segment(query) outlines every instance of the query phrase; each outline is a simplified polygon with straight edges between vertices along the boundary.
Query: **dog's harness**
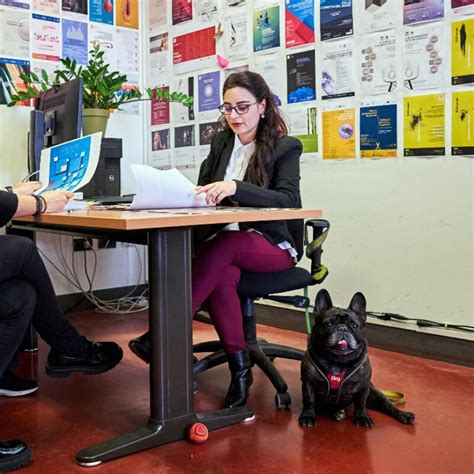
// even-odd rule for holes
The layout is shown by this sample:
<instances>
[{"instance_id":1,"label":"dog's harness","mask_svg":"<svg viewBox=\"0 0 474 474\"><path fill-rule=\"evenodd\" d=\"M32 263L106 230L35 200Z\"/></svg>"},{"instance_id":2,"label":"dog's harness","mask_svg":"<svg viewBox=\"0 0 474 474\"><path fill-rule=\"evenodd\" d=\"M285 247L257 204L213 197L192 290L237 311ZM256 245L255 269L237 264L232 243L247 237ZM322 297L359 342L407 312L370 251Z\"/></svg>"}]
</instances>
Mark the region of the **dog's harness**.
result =
<instances>
[{"instance_id":1,"label":"dog's harness","mask_svg":"<svg viewBox=\"0 0 474 474\"><path fill-rule=\"evenodd\" d=\"M354 374L358 372L365 363L368 357L367 352L361 362L347 375L343 371L339 373L334 373L330 370L326 375L311 356L309 350L307 353L310 361L322 376L326 382L327 386L326 399L326 403L335 404L339 403L339 397L342 387Z\"/></svg>"}]
</instances>

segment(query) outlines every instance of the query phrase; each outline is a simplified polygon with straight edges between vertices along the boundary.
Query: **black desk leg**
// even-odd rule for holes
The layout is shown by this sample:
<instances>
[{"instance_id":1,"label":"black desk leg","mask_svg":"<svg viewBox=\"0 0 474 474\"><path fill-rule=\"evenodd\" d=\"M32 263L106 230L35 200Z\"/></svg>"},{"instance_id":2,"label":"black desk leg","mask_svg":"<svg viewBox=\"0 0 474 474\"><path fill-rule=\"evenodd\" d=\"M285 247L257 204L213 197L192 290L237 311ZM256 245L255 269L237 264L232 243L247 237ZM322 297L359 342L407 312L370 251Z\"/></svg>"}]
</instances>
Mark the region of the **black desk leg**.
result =
<instances>
[{"instance_id":1,"label":"black desk leg","mask_svg":"<svg viewBox=\"0 0 474 474\"><path fill-rule=\"evenodd\" d=\"M192 423L203 422L210 431L240 422L253 416L253 411L248 408L233 408L204 413L195 413L193 405L192 382L192 325L191 302L191 230L178 228L166 230L154 230L149 232L148 244L149 268L150 327L152 335L152 357L150 367L150 419L145 427L109 441L81 450L76 457L78 464L85 466L94 466L102 462L185 438Z\"/></svg>"}]
</instances>

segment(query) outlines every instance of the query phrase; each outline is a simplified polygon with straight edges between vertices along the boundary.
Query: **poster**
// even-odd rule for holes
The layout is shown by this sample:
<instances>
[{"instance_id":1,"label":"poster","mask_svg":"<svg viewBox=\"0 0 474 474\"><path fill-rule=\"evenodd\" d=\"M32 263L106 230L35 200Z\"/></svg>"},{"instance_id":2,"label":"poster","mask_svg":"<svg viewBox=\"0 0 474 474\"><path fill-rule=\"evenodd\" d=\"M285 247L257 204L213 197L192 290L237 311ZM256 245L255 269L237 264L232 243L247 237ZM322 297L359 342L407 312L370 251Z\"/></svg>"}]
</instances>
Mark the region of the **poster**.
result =
<instances>
[{"instance_id":1,"label":"poster","mask_svg":"<svg viewBox=\"0 0 474 474\"><path fill-rule=\"evenodd\" d=\"M285 111L288 118L289 134L294 137L300 140L303 146L303 153L307 155L305 158L313 158L317 156L318 150L317 108L315 104L289 108Z\"/></svg>"},{"instance_id":2,"label":"poster","mask_svg":"<svg viewBox=\"0 0 474 474\"><path fill-rule=\"evenodd\" d=\"M423 90L443 87L444 83L446 64L445 37L443 25L439 22L429 23L429 24L406 28L404 39L404 63L403 67L404 77L404 86L411 90Z\"/></svg>"},{"instance_id":3,"label":"poster","mask_svg":"<svg viewBox=\"0 0 474 474\"><path fill-rule=\"evenodd\" d=\"M286 48L301 46L308 44L313 44L315 40L314 15L314 0L285 0L285 40Z\"/></svg>"},{"instance_id":4,"label":"poster","mask_svg":"<svg viewBox=\"0 0 474 474\"><path fill-rule=\"evenodd\" d=\"M196 164L195 136L195 135L195 128L194 124L188 125L174 128L174 166L179 169L186 168L195 168Z\"/></svg>"},{"instance_id":5,"label":"poster","mask_svg":"<svg viewBox=\"0 0 474 474\"><path fill-rule=\"evenodd\" d=\"M168 32L159 34L150 37L149 56L149 82L155 86L161 86L166 84L169 79L170 70L168 57L169 43Z\"/></svg>"},{"instance_id":6,"label":"poster","mask_svg":"<svg viewBox=\"0 0 474 474\"><path fill-rule=\"evenodd\" d=\"M397 106L393 104L386 105L368 106L360 108L360 144L361 158L384 158L397 157Z\"/></svg>"},{"instance_id":7,"label":"poster","mask_svg":"<svg viewBox=\"0 0 474 474\"><path fill-rule=\"evenodd\" d=\"M270 49L275 48L280 46L280 6L272 6L272 7L255 10L253 14L253 51L255 52L264 51Z\"/></svg>"},{"instance_id":8,"label":"poster","mask_svg":"<svg viewBox=\"0 0 474 474\"><path fill-rule=\"evenodd\" d=\"M30 7L29 0L25 1L17 0L0 0L0 6L6 6L14 8L27 9L31 8Z\"/></svg>"},{"instance_id":9,"label":"poster","mask_svg":"<svg viewBox=\"0 0 474 474\"><path fill-rule=\"evenodd\" d=\"M403 23L408 24L434 20L444 18L444 0L404 0L403 15Z\"/></svg>"},{"instance_id":10,"label":"poster","mask_svg":"<svg viewBox=\"0 0 474 474\"><path fill-rule=\"evenodd\" d=\"M179 36L173 37L173 57L174 73L179 74L209 67L216 64L215 57L216 53L215 26L195 31Z\"/></svg>"},{"instance_id":11,"label":"poster","mask_svg":"<svg viewBox=\"0 0 474 474\"><path fill-rule=\"evenodd\" d=\"M320 0L320 18L321 40L324 41L347 36L353 34L353 23L352 0Z\"/></svg>"},{"instance_id":12,"label":"poster","mask_svg":"<svg viewBox=\"0 0 474 474\"><path fill-rule=\"evenodd\" d=\"M79 64L86 64L88 60L88 27L87 23L71 20L63 19L62 24L63 46L62 55L63 59L67 57L74 60Z\"/></svg>"},{"instance_id":13,"label":"poster","mask_svg":"<svg viewBox=\"0 0 474 474\"><path fill-rule=\"evenodd\" d=\"M321 73L322 100L353 96L355 95L355 78L354 55L354 47L352 38L335 42L326 42L321 44L321 62L322 66Z\"/></svg>"},{"instance_id":14,"label":"poster","mask_svg":"<svg viewBox=\"0 0 474 474\"><path fill-rule=\"evenodd\" d=\"M19 76L22 74L30 74L30 63L29 61L6 58L0 58L0 105L5 105L11 102L11 97L21 91L26 91L26 88ZM30 105L30 99L18 102L17 105L26 106Z\"/></svg>"},{"instance_id":15,"label":"poster","mask_svg":"<svg viewBox=\"0 0 474 474\"><path fill-rule=\"evenodd\" d=\"M139 11L138 0L115 0L115 12L116 26L129 28L138 30L139 22Z\"/></svg>"},{"instance_id":16,"label":"poster","mask_svg":"<svg viewBox=\"0 0 474 474\"><path fill-rule=\"evenodd\" d=\"M474 12L474 0L451 0L451 6L452 10L455 15L466 15L473 14Z\"/></svg>"},{"instance_id":17,"label":"poster","mask_svg":"<svg viewBox=\"0 0 474 474\"><path fill-rule=\"evenodd\" d=\"M151 99L151 125L162 125L170 123L170 102L155 99ZM165 91L169 91L169 87L162 87L161 90Z\"/></svg>"},{"instance_id":18,"label":"poster","mask_svg":"<svg viewBox=\"0 0 474 474\"><path fill-rule=\"evenodd\" d=\"M431 94L429 95L404 97L404 156L441 156L445 154L445 94Z\"/></svg>"},{"instance_id":19,"label":"poster","mask_svg":"<svg viewBox=\"0 0 474 474\"><path fill-rule=\"evenodd\" d=\"M224 45L226 58L232 61L240 59L244 59L248 57L249 46L248 43L249 39L248 30L247 12L244 10L240 10L234 13L233 13L225 18L224 31Z\"/></svg>"},{"instance_id":20,"label":"poster","mask_svg":"<svg viewBox=\"0 0 474 474\"><path fill-rule=\"evenodd\" d=\"M452 155L474 155L474 89L469 91L452 92L452 121L451 125L452 135Z\"/></svg>"},{"instance_id":21,"label":"poster","mask_svg":"<svg viewBox=\"0 0 474 474\"><path fill-rule=\"evenodd\" d=\"M281 105L285 92L285 86L281 72L283 70L284 66L283 58L278 54L272 54L270 55L260 55L255 58L252 69L255 72L259 74L264 78L272 93L276 96L275 99L277 105Z\"/></svg>"},{"instance_id":22,"label":"poster","mask_svg":"<svg viewBox=\"0 0 474 474\"><path fill-rule=\"evenodd\" d=\"M198 76L198 95L199 105L198 112L216 111L220 104L220 71L210 72L211 73L202 74Z\"/></svg>"},{"instance_id":23,"label":"poster","mask_svg":"<svg viewBox=\"0 0 474 474\"><path fill-rule=\"evenodd\" d=\"M33 11L40 13L45 13L51 15L59 15L61 8L61 0L32 0L31 6Z\"/></svg>"},{"instance_id":24,"label":"poster","mask_svg":"<svg viewBox=\"0 0 474 474\"><path fill-rule=\"evenodd\" d=\"M355 158L355 137L354 133L355 127L355 109L351 108L349 109L341 109L328 111L324 111L322 115L323 137L323 159L346 159Z\"/></svg>"},{"instance_id":25,"label":"poster","mask_svg":"<svg viewBox=\"0 0 474 474\"><path fill-rule=\"evenodd\" d=\"M151 130L151 159L149 160L149 164L157 168L171 168L171 143L170 130L168 127L167 129Z\"/></svg>"},{"instance_id":26,"label":"poster","mask_svg":"<svg viewBox=\"0 0 474 474\"><path fill-rule=\"evenodd\" d=\"M315 59L315 49L287 55L287 100L288 104L310 101L316 99Z\"/></svg>"},{"instance_id":27,"label":"poster","mask_svg":"<svg viewBox=\"0 0 474 474\"><path fill-rule=\"evenodd\" d=\"M215 22L217 17L218 11L218 0L194 0L193 5L194 3L194 13L195 19L200 21L209 23L210 22Z\"/></svg>"},{"instance_id":28,"label":"poster","mask_svg":"<svg viewBox=\"0 0 474 474\"><path fill-rule=\"evenodd\" d=\"M172 0L172 24L176 25L186 21L192 20L193 16L192 5L192 0Z\"/></svg>"},{"instance_id":29,"label":"poster","mask_svg":"<svg viewBox=\"0 0 474 474\"><path fill-rule=\"evenodd\" d=\"M474 18L466 18L466 19L452 23L451 32L451 74L452 85L467 84L474 83Z\"/></svg>"},{"instance_id":30,"label":"poster","mask_svg":"<svg viewBox=\"0 0 474 474\"><path fill-rule=\"evenodd\" d=\"M109 25L98 23L89 23L89 30L88 34L89 40L89 45L88 50L91 50L95 43L99 44L100 48L104 53L103 59L106 64L108 64L112 71L117 69L116 62L116 47L114 37L115 28Z\"/></svg>"},{"instance_id":31,"label":"poster","mask_svg":"<svg viewBox=\"0 0 474 474\"><path fill-rule=\"evenodd\" d=\"M32 57L36 59L55 61L60 59L61 52L60 33L60 19L44 15L32 14L31 33Z\"/></svg>"},{"instance_id":32,"label":"poster","mask_svg":"<svg viewBox=\"0 0 474 474\"><path fill-rule=\"evenodd\" d=\"M114 16L114 0L89 0L90 3L89 8L89 17L90 21L112 25Z\"/></svg>"},{"instance_id":33,"label":"poster","mask_svg":"<svg viewBox=\"0 0 474 474\"><path fill-rule=\"evenodd\" d=\"M186 107L180 103L172 103L172 109L173 123L186 123L195 119L195 108L196 104L194 102L192 107ZM172 90L179 93L181 92L189 96L195 97L195 82L193 76L189 76L187 77L179 77L175 79L173 83Z\"/></svg>"},{"instance_id":34,"label":"poster","mask_svg":"<svg viewBox=\"0 0 474 474\"><path fill-rule=\"evenodd\" d=\"M167 24L167 0L150 0L147 2L148 6L148 14L149 30L153 31L160 28L166 28Z\"/></svg>"},{"instance_id":35,"label":"poster","mask_svg":"<svg viewBox=\"0 0 474 474\"><path fill-rule=\"evenodd\" d=\"M394 30L388 30L386 31L364 36L360 41L362 48L361 52L360 73L362 94L371 95L385 94L393 91L397 86L396 51L396 35Z\"/></svg>"},{"instance_id":36,"label":"poster","mask_svg":"<svg viewBox=\"0 0 474 474\"><path fill-rule=\"evenodd\" d=\"M384 30L395 27L396 25L400 8L400 0L388 0L384 1L370 0L363 1L359 2L361 14L360 23L362 27L362 31L367 33Z\"/></svg>"},{"instance_id":37,"label":"poster","mask_svg":"<svg viewBox=\"0 0 474 474\"><path fill-rule=\"evenodd\" d=\"M0 55L29 59L30 51L30 30L29 13L24 10L11 10L0 8Z\"/></svg>"},{"instance_id":38,"label":"poster","mask_svg":"<svg viewBox=\"0 0 474 474\"><path fill-rule=\"evenodd\" d=\"M199 124L199 146L205 146L210 145L213 138L216 133L223 130L223 127L220 121L215 121L213 122L203 123Z\"/></svg>"},{"instance_id":39,"label":"poster","mask_svg":"<svg viewBox=\"0 0 474 474\"><path fill-rule=\"evenodd\" d=\"M140 64L139 59L139 31L116 28L115 33L116 60L117 68L121 73L127 75L128 81L139 83L139 68Z\"/></svg>"},{"instance_id":40,"label":"poster","mask_svg":"<svg viewBox=\"0 0 474 474\"><path fill-rule=\"evenodd\" d=\"M62 11L66 13L70 13L80 15L88 15L88 0L62 0Z\"/></svg>"}]
</instances>

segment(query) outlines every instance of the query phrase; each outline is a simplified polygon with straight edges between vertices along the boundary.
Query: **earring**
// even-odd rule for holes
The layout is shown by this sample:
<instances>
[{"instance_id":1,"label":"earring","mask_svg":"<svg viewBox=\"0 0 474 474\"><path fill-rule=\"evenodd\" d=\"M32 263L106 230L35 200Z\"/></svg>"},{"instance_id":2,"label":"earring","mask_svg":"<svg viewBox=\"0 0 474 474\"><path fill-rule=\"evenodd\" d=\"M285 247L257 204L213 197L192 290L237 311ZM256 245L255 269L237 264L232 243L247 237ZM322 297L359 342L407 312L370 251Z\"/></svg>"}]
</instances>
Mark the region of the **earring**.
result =
<instances>
[{"instance_id":1,"label":"earring","mask_svg":"<svg viewBox=\"0 0 474 474\"><path fill-rule=\"evenodd\" d=\"M264 119L265 118L265 114L262 113L261 115L261 119Z\"/></svg>"}]
</instances>

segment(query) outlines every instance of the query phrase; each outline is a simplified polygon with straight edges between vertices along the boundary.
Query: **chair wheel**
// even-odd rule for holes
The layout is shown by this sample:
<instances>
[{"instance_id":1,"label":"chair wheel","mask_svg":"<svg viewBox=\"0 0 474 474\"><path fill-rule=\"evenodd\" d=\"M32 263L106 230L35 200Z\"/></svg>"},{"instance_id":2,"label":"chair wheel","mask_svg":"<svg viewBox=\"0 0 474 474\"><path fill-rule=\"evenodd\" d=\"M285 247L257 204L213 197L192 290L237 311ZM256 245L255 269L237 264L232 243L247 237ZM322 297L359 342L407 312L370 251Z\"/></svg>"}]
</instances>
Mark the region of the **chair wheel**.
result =
<instances>
[{"instance_id":1,"label":"chair wheel","mask_svg":"<svg viewBox=\"0 0 474 474\"><path fill-rule=\"evenodd\" d=\"M291 405L291 398L288 392L283 392L285 393L277 393L275 396L275 403L278 409L283 409L281 408L289 409Z\"/></svg>"}]
</instances>

